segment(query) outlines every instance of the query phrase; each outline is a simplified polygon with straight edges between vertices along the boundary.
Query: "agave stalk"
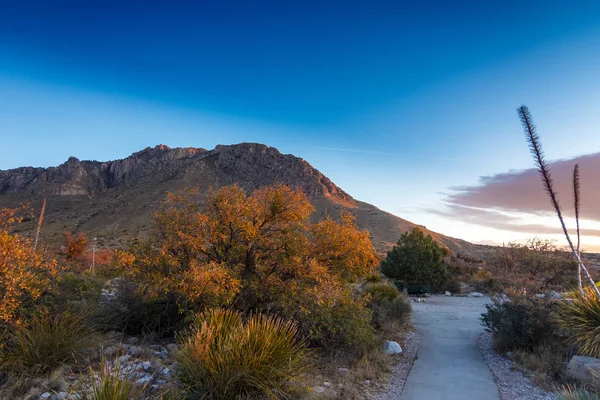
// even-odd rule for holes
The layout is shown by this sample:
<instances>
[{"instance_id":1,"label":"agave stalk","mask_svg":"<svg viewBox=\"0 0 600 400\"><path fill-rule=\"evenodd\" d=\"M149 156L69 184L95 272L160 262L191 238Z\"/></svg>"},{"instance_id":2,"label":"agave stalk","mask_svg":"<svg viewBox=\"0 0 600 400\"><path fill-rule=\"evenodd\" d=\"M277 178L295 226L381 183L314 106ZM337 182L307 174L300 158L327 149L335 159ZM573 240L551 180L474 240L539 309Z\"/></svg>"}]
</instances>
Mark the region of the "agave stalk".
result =
<instances>
[{"instance_id":1,"label":"agave stalk","mask_svg":"<svg viewBox=\"0 0 600 400\"><path fill-rule=\"evenodd\" d=\"M576 223L577 243L577 252L581 257L580 246L580 228L579 223L580 201L580 185L579 170L579 166L580 165L576 164L573 171L573 180L574 202L574 206ZM581 267L578 264L578 287L581 294L583 294L582 275Z\"/></svg>"},{"instance_id":2,"label":"agave stalk","mask_svg":"<svg viewBox=\"0 0 600 400\"><path fill-rule=\"evenodd\" d=\"M44 217L46 206L46 196L43 201L43 202L37 227L34 244L34 253L36 249L38 244L39 236Z\"/></svg>"},{"instance_id":3,"label":"agave stalk","mask_svg":"<svg viewBox=\"0 0 600 400\"><path fill-rule=\"evenodd\" d=\"M581 259L578 249L576 249L571 239L565 224L558 198L553 186L553 182L549 167L545 159L540 139L527 106L523 105L517 110L523 126L530 149L532 155L540 172L544 188L550 199L552 205L559 219L561 226L571 250L578 264L578 269L582 270L591 284L595 292L596 296L600 299L600 292Z\"/></svg>"}]
</instances>

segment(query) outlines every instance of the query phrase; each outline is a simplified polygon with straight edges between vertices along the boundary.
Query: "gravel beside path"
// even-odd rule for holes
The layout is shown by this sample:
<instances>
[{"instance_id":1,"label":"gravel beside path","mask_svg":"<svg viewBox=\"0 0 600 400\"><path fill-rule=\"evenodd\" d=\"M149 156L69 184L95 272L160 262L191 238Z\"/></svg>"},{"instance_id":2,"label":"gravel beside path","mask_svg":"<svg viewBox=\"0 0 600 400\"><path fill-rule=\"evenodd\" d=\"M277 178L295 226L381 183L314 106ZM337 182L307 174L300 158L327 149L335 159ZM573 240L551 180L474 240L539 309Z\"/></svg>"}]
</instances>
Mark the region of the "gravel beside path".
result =
<instances>
[{"instance_id":1,"label":"gravel beside path","mask_svg":"<svg viewBox=\"0 0 600 400\"><path fill-rule=\"evenodd\" d=\"M378 394L374 396L373 400L390 400L399 399L406 381L414 362L417 357L418 350L421 342L421 337L416 331L410 331L403 339L402 344L403 352L399 361L393 368L392 374L388 382L384 387L384 392Z\"/></svg>"},{"instance_id":2,"label":"gravel beside path","mask_svg":"<svg viewBox=\"0 0 600 400\"><path fill-rule=\"evenodd\" d=\"M552 393L546 392L538 387L528 378L521 373L513 369L514 366L512 361L497 354L493 348L491 332L484 332L479 339L479 345L485 361L493 374L500 393L500 400L553 400L558 397Z\"/></svg>"}]
</instances>

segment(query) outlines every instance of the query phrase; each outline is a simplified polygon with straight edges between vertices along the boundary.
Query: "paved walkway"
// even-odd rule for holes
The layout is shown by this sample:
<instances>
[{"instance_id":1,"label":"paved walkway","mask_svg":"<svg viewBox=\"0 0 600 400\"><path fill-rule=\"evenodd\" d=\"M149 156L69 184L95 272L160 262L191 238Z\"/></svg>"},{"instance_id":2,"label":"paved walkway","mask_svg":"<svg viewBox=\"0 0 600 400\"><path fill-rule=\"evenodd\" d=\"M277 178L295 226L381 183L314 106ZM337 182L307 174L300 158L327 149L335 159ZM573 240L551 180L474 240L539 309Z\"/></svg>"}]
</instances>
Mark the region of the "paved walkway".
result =
<instances>
[{"instance_id":1,"label":"paved walkway","mask_svg":"<svg viewBox=\"0 0 600 400\"><path fill-rule=\"evenodd\" d=\"M401 400L499 400L499 394L492 375L484 361L477 344L477 337L484 330L479 320L481 313L485 311L485 305L489 300L485 298L469 298L433 296L426 299L426 303L413 303L413 323L422 337L421 346L416 360L405 385Z\"/></svg>"}]
</instances>

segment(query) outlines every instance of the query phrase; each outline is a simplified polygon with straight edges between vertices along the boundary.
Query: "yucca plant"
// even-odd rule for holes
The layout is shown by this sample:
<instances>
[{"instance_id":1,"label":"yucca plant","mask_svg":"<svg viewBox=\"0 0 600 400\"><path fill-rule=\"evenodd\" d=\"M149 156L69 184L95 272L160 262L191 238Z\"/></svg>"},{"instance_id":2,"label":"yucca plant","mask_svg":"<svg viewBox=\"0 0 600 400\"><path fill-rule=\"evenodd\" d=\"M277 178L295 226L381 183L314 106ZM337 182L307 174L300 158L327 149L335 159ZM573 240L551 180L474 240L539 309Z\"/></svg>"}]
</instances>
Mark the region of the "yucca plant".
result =
<instances>
[{"instance_id":1,"label":"yucca plant","mask_svg":"<svg viewBox=\"0 0 600 400\"><path fill-rule=\"evenodd\" d=\"M269 398L288 398L286 384L300 375L307 368L307 352L303 341L298 339L296 324L279 318L260 314L251 314L246 322L241 314L227 310L216 309L207 311L196 316L189 332L180 336L181 348L177 355L179 380L191 395L196 398L232 399L241 396L260 394Z\"/></svg>"},{"instance_id":2,"label":"yucca plant","mask_svg":"<svg viewBox=\"0 0 600 400\"><path fill-rule=\"evenodd\" d=\"M0 369L12 371L26 371L42 373L46 373L63 365L69 361L74 361L81 357L89 347L96 343L96 338L83 315L79 314L73 314L66 312L54 315L44 311L33 316L31 320L26 322L22 325L16 325L0 350Z\"/></svg>"},{"instance_id":3,"label":"yucca plant","mask_svg":"<svg viewBox=\"0 0 600 400\"><path fill-rule=\"evenodd\" d=\"M557 194L554 189L553 182L549 166L546 162L540 138L539 137L531 115L527 106L522 105L517 111L522 123L523 128L533 157L540 174L544 188L549 197L551 204L557 215L571 251L578 264L578 277L580 294L584 292L581 281L581 273L582 271L591 284L595 295L600 299L600 289L597 288L587 268L582 261L580 255L580 234L579 221L580 203L579 166L575 165L573 173L573 185L575 214L577 227L577 248L573 243L565 224L562 213Z\"/></svg>"},{"instance_id":4,"label":"yucca plant","mask_svg":"<svg viewBox=\"0 0 600 400\"><path fill-rule=\"evenodd\" d=\"M582 293L574 290L571 294L571 299L559 302L560 307L556 318L560 326L567 334L571 342L577 346L582 354L596 357L600 357L600 301L591 287L585 287Z\"/></svg>"}]
</instances>

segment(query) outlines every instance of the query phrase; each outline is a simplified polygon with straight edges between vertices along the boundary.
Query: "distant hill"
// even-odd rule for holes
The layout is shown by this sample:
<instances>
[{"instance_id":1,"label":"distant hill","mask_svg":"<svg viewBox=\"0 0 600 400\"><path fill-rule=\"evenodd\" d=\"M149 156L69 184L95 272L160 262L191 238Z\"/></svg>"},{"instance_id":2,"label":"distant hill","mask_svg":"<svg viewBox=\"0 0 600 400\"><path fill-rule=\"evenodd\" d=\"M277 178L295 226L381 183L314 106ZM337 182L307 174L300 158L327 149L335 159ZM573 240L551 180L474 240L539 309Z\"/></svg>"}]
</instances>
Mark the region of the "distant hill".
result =
<instances>
[{"instance_id":1,"label":"distant hill","mask_svg":"<svg viewBox=\"0 0 600 400\"><path fill-rule=\"evenodd\" d=\"M358 226L369 230L374 244L380 253L385 252L397 241L402 233L413 228L416 224L383 211L374 206L354 199L303 159L290 155L282 154L275 148L253 143L242 143L235 145L220 145L212 150L197 148L172 148L162 145L145 149L121 160L103 162L93 161L82 161L72 157L58 167L44 168L24 167L0 172L0 207L12 207L28 201L38 211L43 198L47 196L47 207L42 234L43 240L53 244L62 240L63 231L84 231L91 237L98 237L100 246L117 246L133 236L146 233L152 224L152 214L165 199L167 192L189 187L198 187L201 194L206 194L210 188L217 188L235 183L248 190L276 182L303 189L316 208L315 219L327 214L335 217L344 209L356 214ZM425 230L456 253L475 255L483 247ZM33 231L34 222L22 224L23 231Z\"/></svg>"}]
</instances>

